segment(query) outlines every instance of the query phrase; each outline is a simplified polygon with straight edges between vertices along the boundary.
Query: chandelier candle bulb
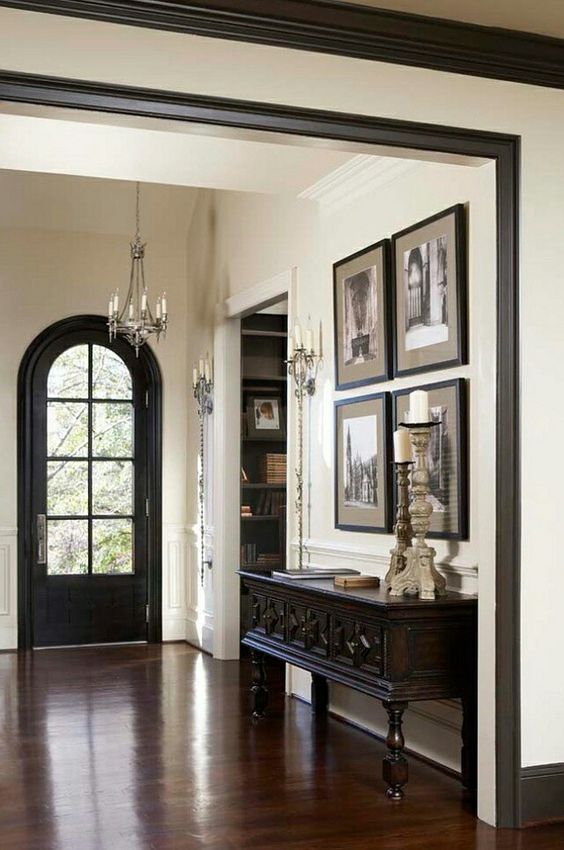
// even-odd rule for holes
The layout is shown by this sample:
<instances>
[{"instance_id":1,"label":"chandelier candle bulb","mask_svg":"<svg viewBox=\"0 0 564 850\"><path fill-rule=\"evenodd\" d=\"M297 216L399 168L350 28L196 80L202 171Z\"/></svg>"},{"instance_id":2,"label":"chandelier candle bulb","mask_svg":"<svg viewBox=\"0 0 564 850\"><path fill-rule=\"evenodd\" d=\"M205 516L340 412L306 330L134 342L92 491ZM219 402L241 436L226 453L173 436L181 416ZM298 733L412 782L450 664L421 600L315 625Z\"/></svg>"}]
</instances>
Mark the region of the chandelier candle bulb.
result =
<instances>
[{"instance_id":1,"label":"chandelier candle bulb","mask_svg":"<svg viewBox=\"0 0 564 850\"><path fill-rule=\"evenodd\" d=\"M167 299L166 292L164 292L162 296L162 312L163 316L167 316Z\"/></svg>"},{"instance_id":2,"label":"chandelier candle bulb","mask_svg":"<svg viewBox=\"0 0 564 850\"><path fill-rule=\"evenodd\" d=\"M133 304L130 300L129 307L129 309L128 316L131 321L134 317L134 309Z\"/></svg>"},{"instance_id":3,"label":"chandelier candle bulb","mask_svg":"<svg viewBox=\"0 0 564 850\"><path fill-rule=\"evenodd\" d=\"M119 310L119 291L116 291L113 298L113 310L114 314L118 314Z\"/></svg>"},{"instance_id":4,"label":"chandelier candle bulb","mask_svg":"<svg viewBox=\"0 0 564 850\"><path fill-rule=\"evenodd\" d=\"M395 463L406 463L412 461L412 448L410 435L408 429L404 428L400 428L394 432L394 459Z\"/></svg>"},{"instance_id":5,"label":"chandelier candle bulb","mask_svg":"<svg viewBox=\"0 0 564 850\"><path fill-rule=\"evenodd\" d=\"M156 303L156 318L159 319L161 318L162 312L161 299L159 298Z\"/></svg>"},{"instance_id":6,"label":"chandelier candle bulb","mask_svg":"<svg viewBox=\"0 0 564 850\"><path fill-rule=\"evenodd\" d=\"M204 377L205 372L204 369L204 362L203 357L199 359L198 367L199 377Z\"/></svg>"},{"instance_id":7,"label":"chandelier candle bulb","mask_svg":"<svg viewBox=\"0 0 564 850\"><path fill-rule=\"evenodd\" d=\"M206 359L204 368L204 372L205 380L210 383L211 375L211 371L210 362Z\"/></svg>"},{"instance_id":8,"label":"chandelier candle bulb","mask_svg":"<svg viewBox=\"0 0 564 850\"><path fill-rule=\"evenodd\" d=\"M296 324L294 331L295 347L299 349L302 348L302 331L300 325Z\"/></svg>"},{"instance_id":9,"label":"chandelier candle bulb","mask_svg":"<svg viewBox=\"0 0 564 850\"><path fill-rule=\"evenodd\" d=\"M429 423L428 393L422 390L417 390L409 394L409 398L410 402L409 415L408 423L413 424Z\"/></svg>"},{"instance_id":10,"label":"chandelier candle bulb","mask_svg":"<svg viewBox=\"0 0 564 850\"><path fill-rule=\"evenodd\" d=\"M196 367L194 367L193 370L193 387L195 388L196 385L198 381L198 372Z\"/></svg>"}]
</instances>

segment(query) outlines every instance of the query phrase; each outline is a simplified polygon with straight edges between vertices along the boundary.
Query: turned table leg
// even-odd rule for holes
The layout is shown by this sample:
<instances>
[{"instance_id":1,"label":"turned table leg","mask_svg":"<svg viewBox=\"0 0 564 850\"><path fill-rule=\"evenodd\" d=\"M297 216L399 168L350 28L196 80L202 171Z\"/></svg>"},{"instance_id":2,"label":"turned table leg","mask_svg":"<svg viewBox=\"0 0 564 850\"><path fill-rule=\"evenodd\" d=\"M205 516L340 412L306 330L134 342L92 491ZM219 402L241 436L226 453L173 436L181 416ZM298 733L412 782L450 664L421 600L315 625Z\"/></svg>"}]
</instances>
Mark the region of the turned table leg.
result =
<instances>
[{"instance_id":1,"label":"turned table leg","mask_svg":"<svg viewBox=\"0 0 564 850\"><path fill-rule=\"evenodd\" d=\"M251 702L252 716L256 718L260 718L264 716L268 701L268 690L266 686L266 660L264 654L255 650L251 650L252 671Z\"/></svg>"},{"instance_id":2,"label":"turned table leg","mask_svg":"<svg viewBox=\"0 0 564 850\"><path fill-rule=\"evenodd\" d=\"M326 715L329 698L328 680L323 676L313 673L311 679L311 705L312 711L317 717L321 718Z\"/></svg>"},{"instance_id":3,"label":"turned table leg","mask_svg":"<svg viewBox=\"0 0 564 850\"><path fill-rule=\"evenodd\" d=\"M408 781L408 764L403 754L404 740L402 729L402 715L408 703L402 702L383 701L383 705L387 712L389 720L388 733L386 740L389 753L383 760L383 777L388 786L385 794L389 799L398 800L403 799L404 795L402 788Z\"/></svg>"}]
</instances>

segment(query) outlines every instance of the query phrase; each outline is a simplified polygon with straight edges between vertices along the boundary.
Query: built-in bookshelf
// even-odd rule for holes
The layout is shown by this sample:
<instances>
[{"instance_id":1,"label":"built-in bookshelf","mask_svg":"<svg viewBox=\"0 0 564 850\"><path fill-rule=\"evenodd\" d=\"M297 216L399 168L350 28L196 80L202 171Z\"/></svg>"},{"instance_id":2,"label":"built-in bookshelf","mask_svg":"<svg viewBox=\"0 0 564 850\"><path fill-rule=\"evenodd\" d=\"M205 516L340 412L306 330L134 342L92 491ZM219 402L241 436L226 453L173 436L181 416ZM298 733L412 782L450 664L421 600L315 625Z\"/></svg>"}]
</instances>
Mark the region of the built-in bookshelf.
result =
<instances>
[{"instance_id":1,"label":"built-in bookshelf","mask_svg":"<svg viewBox=\"0 0 564 850\"><path fill-rule=\"evenodd\" d=\"M282 567L285 562L286 508L286 471L287 375L285 362L287 350L287 316L274 313L258 313L242 319L241 328L241 485L240 491L241 525L240 539L241 543L240 564L244 569L262 570Z\"/></svg>"}]
</instances>

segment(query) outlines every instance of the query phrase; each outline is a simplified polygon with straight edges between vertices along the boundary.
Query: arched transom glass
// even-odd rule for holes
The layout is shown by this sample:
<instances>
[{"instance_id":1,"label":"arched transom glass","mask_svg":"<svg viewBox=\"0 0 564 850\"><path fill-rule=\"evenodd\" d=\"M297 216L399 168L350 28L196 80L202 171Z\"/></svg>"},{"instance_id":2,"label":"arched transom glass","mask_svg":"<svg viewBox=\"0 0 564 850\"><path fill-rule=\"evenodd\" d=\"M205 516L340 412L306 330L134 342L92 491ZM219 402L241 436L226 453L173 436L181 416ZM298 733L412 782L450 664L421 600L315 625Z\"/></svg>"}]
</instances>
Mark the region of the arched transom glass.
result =
<instances>
[{"instance_id":1,"label":"arched transom glass","mask_svg":"<svg viewBox=\"0 0 564 850\"><path fill-rule=\"evenodd\" d=\"M47 389L47 569L49 575L90 574L128 574L133 572L134 479L134 415L132 377L126 365L119 355L102 345L80 344L69 348L59 355L50 368Z\"/></svg>"}]
</instances>

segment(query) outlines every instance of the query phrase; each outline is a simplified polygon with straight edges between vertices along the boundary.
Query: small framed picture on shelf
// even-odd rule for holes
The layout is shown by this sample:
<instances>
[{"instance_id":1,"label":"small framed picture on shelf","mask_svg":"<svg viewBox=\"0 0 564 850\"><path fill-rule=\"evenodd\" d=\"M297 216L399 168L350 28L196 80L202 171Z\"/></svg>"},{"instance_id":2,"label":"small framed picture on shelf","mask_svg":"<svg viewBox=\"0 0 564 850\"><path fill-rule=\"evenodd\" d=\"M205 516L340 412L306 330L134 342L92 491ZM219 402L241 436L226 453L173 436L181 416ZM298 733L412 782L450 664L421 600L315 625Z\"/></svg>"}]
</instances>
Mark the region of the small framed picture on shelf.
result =
<instances>
[{"instance_id":1,"label":"small framed picture on shelf","mask_svg":"<svg viewBox=\"0 0 564 850\"><path fill-rule=\"evenodd\" d=\"M376 383L389 378L390 331L389 300L389 240L383 240L335 263L333 267L335 360L336 389L341 390Z\"/></svg>"},{"instance_id":2,"label":"small framed picture on shelf","mask_svg":"<svg viewBox=\"0 0 564 850\"><path fill-rule=\"evenodd\" d=\"M387 533L390 529L389 447L390 431L388 426L390 398L388 392L335 402L335 527L342 530L378 533Z\"/></svg>"},{"instance_id":3,"label":"small framed picture on shelf","mask_svg":"<svg viewBox=\"0 0 564 850\"><path fill-rule=\"evenodd\" d=\"M394 297L394 376L414 374L467 363L467 336L466 249L465 210L461 203L395 234L392 238L393 293Z\"/></svg>"},{"instance_id":4,"label":"small framed picture on shelf","mask_svg":"<svg viewBox=\"0 0 564 850\"><path fill-rule=\"evenodd\" d=\"M393 400L393 423L394 431L405 419L405 415L409 408L409 395L415 388L428 391L430 421L436 423L431 431L431 437L427 455L427 465L429 473L429 499L433 506L428 538L468 540L468 501L467 382L462 378L394 392Z\"/></svg>"},{"instance_id":5,"label":"small framed picture on shelf","mask_svg":"<svg viewBox=\"0 0 564 850\"><path fill-rule=\"evenodd\" d=\"M286 436L281 397L269 396L250 396L247 401L247 434L251 439L266 440L283 440Z\"/></svg>"}]
</instances>

